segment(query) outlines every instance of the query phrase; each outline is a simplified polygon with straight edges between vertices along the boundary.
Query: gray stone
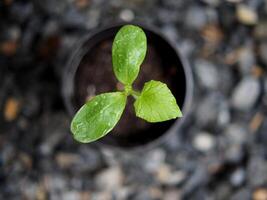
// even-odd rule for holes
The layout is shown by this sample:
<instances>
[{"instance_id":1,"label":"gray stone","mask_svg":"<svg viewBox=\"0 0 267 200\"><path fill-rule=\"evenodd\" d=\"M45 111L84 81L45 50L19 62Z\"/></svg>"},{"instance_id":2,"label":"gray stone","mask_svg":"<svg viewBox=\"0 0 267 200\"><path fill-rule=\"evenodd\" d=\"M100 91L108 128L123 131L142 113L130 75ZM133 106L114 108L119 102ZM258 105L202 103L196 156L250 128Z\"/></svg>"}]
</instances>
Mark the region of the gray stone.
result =
<instances>
[{"instance_id":1,"label":"gray stone","mask_svg":"<svg viewBox=\"0 0 267 200\"><path fill-rule=\"evenodd\" d=\"M232 94L231 101L233 107L239 110L246 111L250 110L255 104L260 94L260 84L258 79L251 77L248 76L248 77L243 78L237 85L234 90Z\"/></svg>"},{"instance_id":2,"label":"gray stone","mask_svg":"<svg viewBox=\"0 0 267 200\"><path fill-rule=\"evenodd\" d=\"M228 102L224 101L222 101L219 106L218 115L218 120L217 118L218 126L223 127L227 126L229 123L231 119L230 109L229 106Z\"/></svg>"},{"instance_id":3,"label":"gray stone","mask_svg":"<svg viewBox=\"0 0 267 200\"><path fill-rule=\"evenodd\" d=\"M22 23L29 19L34 10L34 8L33 4L24 2L22 3L17 2L16 4L12 4L9 11L13 18L20 23Z\"/></svg>"},{"instance_id":4,"label":"gray stone","mask_svg":"<svg viewBox=\"0 0 267 200\"><path fill-rule=\"evenodd\" d=\"M195 63L195 68L197 79L202 87L209 89L217 89L219 84L218 70L217 70L216 66L209 62L205 60L196 60Z\"/></svg>"},{"instance_id":5,"label":"gray stone","mask_svg":"<svg viewBox=\"0 0 267 200\"><path fill-rule=\"evenodd\" d=\"M158 9L158 12L156 16L158 17L159 22L161 22L163 24L171 24L175 23L179 18L180 20L179 12L172 11L168 9L163 8L159 8L161 9Z\"/></svg>"},{"instance_id":6,"label":"gray stone","mask_svg":"<svg viewBox=\"0 0 267 200\"><path fill-rule=\"evenodd\" d=\"M191 193L201 186L203 187L208 181L210 177L207 168L203 166L197 166L197 167L194 172L187 180L184 186L183 187L183 191L184 195L187 195Z\"/></svg>"},{"instance_id":7,"label":"gray stone","mask_svg":"<svg viewBox=\"0 0 267 200\"><path fill-rule=\"evenodd\" d=\"M194 51L196 46L194 42L191 40L183 38L183 40L179 41L178 45L177 45L179 50L183 53L183 55L187 56L189 57Z\"/></svg>"},{"instance_id":8,"label":"gray stone","mask_svg":"<svg viewBox=\"0 0 267 200\"><path fill-rule=\"evenodd\" d=\"M231 200L251 200L251 193L248 189L244 188L237 191L237 192L232 195Z\"/></svg>"},{"instance_id":9,"label":"gray stone","mask_svg":"<svg viewBox=\"0 0 267 200\"><path fill-rule=\"evenodd\" d=\"M69 127L69 119L66 115L66 114L61 112L50 116L44 116L42 127L44 127L44 128L42 136L42 141L38 148L39 148L41 154L44 155L48 155L52 154L55 147L60 143L62 143L64 137L66 137L66 128Z\"/></svg>"},{"instance_id":10,"label":"gray stone","mask_svg":"<svg viewBox=\"0 0 267 200\"><path fill-rule=\"evenodd\" d=\"M187 27L194 29L199 29L206 25L208 19L207 18L205 11L202 7L198 6L191 6L188 10L185 16L185 23Z\"/></svg>"},{"instance_id":11,"label":"gray stone","mask_svg":"<svg viewBox=\"0 0 267 200\"><path fill-rule=\"evenodd\" d=\"M76 171L85 172L89 172L94 171L102 167L103 165L101 153L96 150L92 148L90 148L86 146L81 146L79 150L79 153L80 157L79 162L75 163L74 169L75 167Z\"/></svg>"},{"instance_id":12,"label":"gray stone","mask_svg":"<svg viewBox=\"0 0 267 200\"><path fill-rule=\"evenodd\" d=\"M247 167L248 173L248 182L250 186L255 187L260 186L266 183L267 181L267 161L263 158L259 156L255 155L249 160L248 169Z\"/></svg>"},{"instance_id":13,"label":"gray stone","mask_svg":"<svg viewBox=\"0 0 267 200\"><path fill-rule=\"evenodd\" d=\"M238 59L238 63L240 68L240 70L242 73L243 74L250 74L252 69L256 62L256 61L254 53L252 44L249 45L241 50L240 51Z\"/></svg>"},{"instance_id":14,"label":"gray stone","mask_svg":"<svg viewBox=\"0 0 267 200\"><path fill-rule=\"evenodd\" d=\"M236 170L231 174L230 179L231 184L236 187L240 186L244 183L245 179L246 173L244 169L238 169Z\"/></svg>"},{"instance_id":15,"label":"gray stone","mask_svg":"<svg viewBox=\"0 0 267 200\"><path fill-rule=\"evenodd\" d=\"M163 27L162 30L163 34L170 40L174 42L176 42L178 40L179 36L177 31L175 27L170 25L167 25Z\"/></svg>"},{"instance_id":16,"label":"gray stone","mask_svg":"<svg viewBox=\"0 0 267 200\"><path fill-rule=\"evenodd\" d=\"M152 198L150 193L149 192L146 188L141 189L143 190L138 190L135 195L133 199L134 200L153 200L153 198Z\"/></svg>"},{"instance_id":17,"label":"gray stone","mask_svg":"<svg viewBox=\"0 0 267 200\"><path fill-rule=\"evenodd\" d=\"M227 162L236 164L241 162L244 157L244 150L241 145L235 144L231 144L226 147L225 148L225 159Z\"/></svg>"},{"instance_id":18,"label":"gray stone","mask_svg":"<svg viewBox=\"0 0 267 200\"><path fill-rule=\"evenodd\" d=\"M15 146L11 145L13 144L8 143L4 143L4 146L3 144L0 152L0 155L1 161L4 166L11 162L11 160L15 158L16 154L16 151Z\"/></svg>"},{"instance_id":19,"label":"gray stone","mask_svg":"<svg viewBox=\"0 0 267 200\"><path fill-rule=\"evenodd\" d=\"M62 195L58 192L50 192L49 196L51 200L55 200L62 199Z\"/></svg>"},{"instance_id":20,"label":"gray stone","mask_svg":"<svg viewBox=\"0 0 267 200\"><path fill-rule=\"evenodd\" d=\"M204 2L210 5L211 6L218 6L220 2L220 0L201 0Z\"/></svg>"},{"instance_id":21,"label":"gray stone","mask_svg":"<svg viewBox=\"0 0 267 200\"><path fill-rule=\"evenodd\" d=\"M98 26L100 22L100 13L99 9L91 9L93 10L89 10L86 14L86 20L85 25L87 29L92 29Z\"/></svg>"},{"instance_id":22,"label":"gray stone","mask_svg":"<svg viewBox=\"0 0 267 200\"><path fill-rule=\"evenodd\" d=\"M254 30L254 34L257 39L263 40L267 38L267 21L260 21L256 26Z\"/></svg>"},{"instance_id":23,"label":"gray stone","mask_svg":"<svg viewBox=\"0 0 267 200\"><path fill-rule=\"evenodd\" d=\"M158 149L153 150L148 153L145 157L144 162L144 168L149 172L154 172L158 169L161 164L165 162L166 154L162 149L158 148Z\"/></svg>"},{"instance_id":24,"label":"gray stone","mask_svg":"<svg viewBox=\"0 0 267 200\"><path fill-rule=\"evenodd\" d=\"M234 3L239 3L243 1L244 0L226 0L227 2Z\"/></svg>"},{"instance_id":25,"label":"gray stone","mask_svg":"<svg viewBox=\"0 0 267 200\"><path fill-rule=\"evenodd\" d=\"M30 199L35 199L36 197L36 192L38 188L38 185L35 183L27 179L23 180L20 181L20 186L21 190L25 196L25 198Z\"/></svg>"},{"instance_id":26,"label":"gray stone","mask_svg":"<svg viewBox=\"0 0 267 200\"><path fill-rule=\"evenodd\" d=\"M113 198L113 196L111 192L109 191L107 191L103 190L105 191L95 192L93 193L90 199L91 200L112 200Z\"/></svg>"},{"instance_id":27,"label":"gray stone","mask_svg":"<svg viewBox=\"0 0 267 200\"><path fill-rule=\"evenodd\" d=\"M9 40L18 40L21 36L21 31L19 27L17 26L12 26L10 27L6 30L8 35L7 36Z\"/></svg>"},{"instance_id":28,"label":"gray stone","mask_svg":"<svg viewBox=\"0 0 267 200\"><path fill-rule=\"evenodd\" d=\"M223 92L221 93L224 94L228 99L229 94L233 89L235 82L235 78L236 74L235 74L230 66L224 65L220 65L219 68L220 69L219 72L219 90Z\"/></svg>"},{"instance_id":29,"label":"gray stone","mask_svg":"<svg viewBox=\"0 0 267 200\"><path fill-rule=\"evenodd\" d=\"M37 0L36 3L39 6L46 12L49 14L60 15L63 13L70 3L69 1L63 0L53 1L55 0Z\"/></svg>"},{"instance_id":30,"label":"gray stone","mask_svg":"<svg viewBox=\"0 0 267 200\"><path fill-rule=\"evenodd\" d=\"M263 61L266 66L267 64L267 42L263 43L261 43L260 46L259 51L261 60Z\"/></svg>"},{"instance_id":31,"label":"gray stone","mask_svg":"<svg viewBox=\"0 0 267 200\"><path fill-rule=\"evenodd\" d=\"M62 195L62 199L67 200L75 200L80 199L80 195L79 192L75 191L64 191Z\"/></svg>"},{"instance_id":32,"label":"gray stone","mask_svg":"<svg viewBox=\"0 0 267 200\"><path fill-rule=\"evenodd\" d=\"M37 95L33 94L25 94L24 105L22 111L25 116L30 117L36 116L40 110L40 100Z\"/></svg>"},{"instance_id":33,"label":"gray stone","mask_svg":"<svg viewBox=\"0 0 267 200\"><path fill-rule=\"evenodd\" d=\"M219 200L224 200L229 199L229 198L231 194L231 189L230 184L226 184L222 183L224 184L219 184L215 189L214 193L214 197L210 199Z\"/></svg>"},{"instance_id":34,"label":"gray stone","mask_svg":"<svg viewBox=\"0 0 267 200\"><path fill-rule=\"evenodd\" d=\"M162 1L162 4L167 7L172 8L181 8L183 6L184 2L183 0L169 0L167 1Z\"/></svg>"},{"instance_id":35,"label":"gray stone","mask_svg":"<svg viewBox=\"0 0 267 200\"><path fill-rule=\"evenodd\" d=\"M48 155L52 154L55 147L61 142L64 137L65 134L62 132L55 132L55 134L53 135L51 135L45 139L39 147L40 153L43 155Z\"/></svg>"},{"instance_id":36,"label":"gray stone","mask_svg":"<svg viewBox=\"0 0 267 200\"><path fill-rule=\"evenodd\" d=\"M219 22L219 18L218 13L215 9L211 8L207 9L206 10L206 14L208 19L208 23L213 24L217 24Z\"/></svg>"},{"instance_id":37,"label":"gray stone","mask_svg":"<svg viewBox=\"0 0 267 200\"><path fill-rule=\"evenodd\" d=\"M86 22L87 21L85 16L81 14L78 10L74 8L71 8L67 10L62 17L61 22L62 25L68 28L81 28L85 26Z\"/></svg>"},{"instance_id":38,"label":"gray stone","mask_svg":"<svg viewBox=\"0 0 267 200\"><path fill-rule=\"evenodd\" d=\"M45 37L55 34L59 33L59 25L58 21L54 20L50 20L44 25L43 30L43 36Z\"/></svg>"},{"instance_id":39,"label":"gray stone","mask_svg":"<svg viewBox=\"0 0 267 200\"><path fill-rule=\"evenodd\" d=\"M200 101L197 107L196 112L196 117L197 121L196 121L199 126L202 127L213 125L214 125L217 123L218 111L219 106L222 99L221 99L220 95L214 94L216 93L210 93L212 94L207 95L204 99Z\"/></svg>"},{"instance_id":40,"label":"gray stone","mask_svg":"<svg viewBox=\"0 0 267 200\"><path fill-rule=\"evenodd\" d=\"M132 187L121 187L121 188L117 190L115 194L116 198L116 199L121 200L129 199L131 197L129 197L134 191Z\"/></svg>"},{"instance_id":41,"label":"gray stone","mask_svg":"<svg viewBox=\"0 0 267 200\"><path fill-rule=\"evenodd\" d=\"M50 175L46 175L44 179L45 179L45 185L46 183L45 187L49 190L47 191L53 192L62 191L66 188L68 183L67 178L63 176L60 174L48 174Z\"/></svg>"},{"instance_id":42,"label":"gray stone","mask_svg":"<svg viewBox=\"0 0 267 200\"><path fill-rule=\"evenodd\" d=\"M247 142L248 138L248 132L247 128L243 125L235 123L232 123L234 124L230 124L225 130L224 133L230 143L235 144L241 145Z\"/></svg>"}]
</instances>

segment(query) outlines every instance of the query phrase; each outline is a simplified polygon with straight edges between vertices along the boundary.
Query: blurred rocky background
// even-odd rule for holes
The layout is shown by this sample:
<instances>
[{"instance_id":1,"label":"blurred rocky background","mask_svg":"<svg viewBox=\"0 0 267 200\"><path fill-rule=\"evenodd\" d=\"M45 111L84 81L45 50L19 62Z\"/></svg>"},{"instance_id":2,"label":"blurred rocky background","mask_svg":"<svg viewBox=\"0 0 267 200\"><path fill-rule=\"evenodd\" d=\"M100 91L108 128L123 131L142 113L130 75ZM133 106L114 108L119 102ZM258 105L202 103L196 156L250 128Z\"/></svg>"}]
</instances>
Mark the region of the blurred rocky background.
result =
<instances>
[{"instance_id":1,"label":"blurred rocky background","mask_svg":"<svg viewBox=\"0 0 267 200\"><path fill-rule=\"evenodd\" d=\"M267 73L267 0L261 0L82 0L0 0L0 199L47 200L162 200L192 199L197 200L267 200ZM195 85L193 110L187 123L176 137L149 151L133 152L125 152L100 149L91 145L81 145L74 142L68 130L70 120L63 103L61 95L61 73L64 68L63 64L76 41L83 35L103 25L121 21L131 22L133 20L155 25L189 58L193 70Z\"/></svg>"}]
</instances>

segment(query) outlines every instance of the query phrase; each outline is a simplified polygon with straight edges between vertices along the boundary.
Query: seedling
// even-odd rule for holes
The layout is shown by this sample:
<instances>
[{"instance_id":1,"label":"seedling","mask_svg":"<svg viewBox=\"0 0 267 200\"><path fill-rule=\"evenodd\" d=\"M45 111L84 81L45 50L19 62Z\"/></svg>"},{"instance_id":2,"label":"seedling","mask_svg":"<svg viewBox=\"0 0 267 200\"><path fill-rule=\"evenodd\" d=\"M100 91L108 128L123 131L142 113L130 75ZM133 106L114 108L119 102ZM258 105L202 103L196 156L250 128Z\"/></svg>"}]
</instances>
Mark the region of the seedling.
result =
<instances>
[{"instance_id":1,"label":"seedling","mask_svg":"<svg viewBox=\"0 0 267 200\"><path fill-rule=\"evenodd\" d=\"M147 41L145 33L140 27L132 25L124 25L118 32L115 37L112 48L112 55L113 71L118 81L124 85L124 89L121 91L104 93L94 97L81 107L74 117L71 124L71 130L75 139L80 142L85 143L93 142L104 136L112 130L118 122L125 108L128 96L132 96L135 98L134 107L136 116L152 123L165 121L183 116L176 102L176 100L166 84L159 81L152 80L145 83L141 92L134 90L132 85L139 73L140 67L145 57L147 49Z\"/></svg>"}]
</instances>

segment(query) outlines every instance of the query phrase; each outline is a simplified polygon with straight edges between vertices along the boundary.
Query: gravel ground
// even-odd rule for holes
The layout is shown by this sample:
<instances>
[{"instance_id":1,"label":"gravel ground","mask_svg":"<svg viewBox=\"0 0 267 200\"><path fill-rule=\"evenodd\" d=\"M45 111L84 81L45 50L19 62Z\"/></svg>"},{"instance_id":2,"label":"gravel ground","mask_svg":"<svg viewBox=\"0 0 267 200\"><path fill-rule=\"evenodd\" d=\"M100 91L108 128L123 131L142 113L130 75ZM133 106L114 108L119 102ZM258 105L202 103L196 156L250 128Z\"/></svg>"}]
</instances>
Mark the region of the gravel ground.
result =
<instances>
[{"instance_id":1,"label":"gravel ground","mask_svg":"<svg viewBox=\"0 0 267 200\"><path fill-rule=\"evenodd\" d=\"M1 0L0 6L0 199L75 200L174 200L178 199L209 200L267 200L267 74L267 0L133 0L129 1L117 0L35 0L31 2L24 0ZM65 61L78 38L98 27L120 21L129 22L134 20L155 25L189 58L193 70L195 83L194 102L188 123L175 136L159 146L147 152L126 152L101 149L91 145L81 145L74 142L68 130L70 120L63 103L60 92L60 80Z\"/></svg>"}]
</instances>

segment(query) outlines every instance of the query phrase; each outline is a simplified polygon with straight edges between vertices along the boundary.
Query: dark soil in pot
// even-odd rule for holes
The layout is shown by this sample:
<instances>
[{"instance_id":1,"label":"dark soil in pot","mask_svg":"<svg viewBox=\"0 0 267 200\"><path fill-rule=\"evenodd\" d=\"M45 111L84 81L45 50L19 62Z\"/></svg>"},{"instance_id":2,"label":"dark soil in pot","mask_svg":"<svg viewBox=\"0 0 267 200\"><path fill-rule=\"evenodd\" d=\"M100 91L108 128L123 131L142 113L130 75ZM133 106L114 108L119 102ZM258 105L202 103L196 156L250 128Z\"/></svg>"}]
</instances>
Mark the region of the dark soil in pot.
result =
<instances>
[{"instance_id":1,"label":"dark soil in pot","mask_svg":"<svg viewBox=\"0 0 267 200\"><path fill-rule=\"evenodd\" d=\"M119 27L115 27L98 34L94 35L85 41L73 57L70 63L72 77L69 81L73 81L71 92L71 106L75 112L89 99L98 94L122 89L122 85L117 81L112 70L112 63L111 52L113 39ZM145 82L152 80L158 80L166 83L174 94L180 107L184 105L186 89L186 81L184 69L175 51L170 47L166 41L157 35L145 29L148 40L148 51L144 62L141 67L139 75L134 84L135 89L141 90ZM116 126L113 131L98 142L122 147L133 147L149 143L157 139L167 131L176 120L158 123L148 123L141 119L135 116L133 104L134 98L128 98L127 106L119 122Z\"/></svg>"}]
</instances>

